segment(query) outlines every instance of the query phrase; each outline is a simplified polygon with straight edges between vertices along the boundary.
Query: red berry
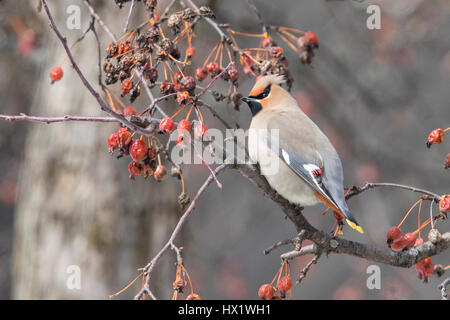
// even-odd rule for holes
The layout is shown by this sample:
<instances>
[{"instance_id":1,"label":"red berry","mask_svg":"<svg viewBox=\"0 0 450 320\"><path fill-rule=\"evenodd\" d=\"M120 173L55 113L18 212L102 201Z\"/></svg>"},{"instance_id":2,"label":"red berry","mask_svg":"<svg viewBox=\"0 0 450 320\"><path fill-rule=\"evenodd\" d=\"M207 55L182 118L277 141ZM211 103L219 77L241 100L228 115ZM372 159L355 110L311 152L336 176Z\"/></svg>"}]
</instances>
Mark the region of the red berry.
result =
<instances>
[{"instance_id":1,"label":"red berry","mask_svg":"<svg viewBox=\"0 0 450 320\"><path fill-rule=\"evenodd\" d=\"M387 232L387 242L389 246L395 241L401 238L402 236L402 232L399 227L395 226L392 226Z\"/></svg>"},{"instance_id":2,"label":"red berry","mask_svg":"<svg viewBox=\"0 0 450 320\"><path fill-rule=\"evenodd\" d=\"M61 67L57 66L57 67L52 68L49 75L53 82L56 81L60 81L63 76L63 71Z\"/></svg>"},{"instance_id":3,"label":"red berry","mask_svg":"<svg viewBox=\"0 0 450 320\"><path fill-rule=\"evenodd\" d=\"M219 65L215 62L211 62L207 64L206 68L207 72L211 74L211 77L215 77L220 71L220 69Z\"/></svg>"},{"instance_id":4,"label":"red berry","mask_svg":"<svg viewBox=\"0 0 450 320\"><path fill-rule=\"evenodd\" d=\"M205 79L206 79L207 75L208 75L208 71L204 68L197 68L195 73L195 77L197 80L202 81Z\"/></svg>"},{"instance_id":5,"label":"red berry","mask_svg":"<svg viewBox=\"0 0 450 320\"><path fill-rule=\"evenodd\" d=\"M272 285L268 284L264 284L259 288L258 295L259 297L263 299L268 300L272 299L274 292Z\"/></svg>"},{"instance_id":6,"label":"red berry","mask_svg":"<svg viewBox=\"0 0 450 320\"><path fill-rule=\"evenodd\" d=\"M305 39L307 42L308 43L314 47L317 47L318 45L318 39L317 35L314 32L310 31L306 31L304 35Z\"/></svg>"},{"instance_id":7,"label":"red berry","mask_svg":"<svg viewBox=\"0 0 450 320\"><path fill-rule=\"evenodd\" d=\"M450 153L448 153L445 159L444 169L445 167L445 169L449 169L450 167Z\"/></svg>"},{"instance_id":8,"label":"red berry","mask_svg":"<svg viewBox=\"0 0 450 320\"><path fill-rule=\"evenodd\" d=\"M177 130L180 131L186 131L190 132L192 128L191 123L187 120L182 120L178 123L177 128Z\"/></svg>"},{"instance_id":9,"label":"red berry","mask_svg":"<svg viewBox=\"0 0 450 320\"><path fill-rule=\"evenodd\" d=\"M133 83L132 81L127 79L128 80L124 80L121 87L121 94L122 96L127 94L131 91L133 87Z\"/></svg>"},{"instance_id":10,"label":"red berry","mask_svg":"<svg viewBox=\"0 0 450 320\"><path fill-rule=\"evenodd\" d=\"M261 42L261 47L264 48L268 48L272 46L273 46L273 41L271 37L265 37Z\"/></svg>"},{"instance_id":11,"label":"red berry","mask_svg":"<svg viewBox=\"0 0 450 320\"><path fill-rule=\"evenodd\" d=\"M414 244L414 247L416 247L423 244L424 242L423 238L417 238Z\"/></svg>"},{"instance_id":12,"label":"red berry","mask_svg":"<svg viewBox=\"0 0 450 320\"><path fill-rule=\"evenodd\" d=\"M108 141L109 152L113 152L115 149L119 148L120 143L120 139L119 134L118 132L114 132L109 136Z\"/></svg>"},{"instance_id":13,"label":"red berry","mask_svg":"<svg viewBox=\"0 0 450 320\"><path fill-rule=\"evenodd\" d=\"M229 79L233 82L237 81L239 78L239 74L237 69L233 68L229 69L227 73L228 73L228 75Z\"/></svg>"},{"instance_id":14,"label":"red berry","mask_svg":"<svg viewBox=\"0 0 450 320\"><path fill-rule=\"evenodd\" d=\"M446 213L450 212L450 195L446 195L440 200L439 205L439 209L442 213Z\"/></svg>"},{"instance_id":15,"label":"red berry","mask_svg":"<svg viewBox=\"0 0 450 320\"><path fill-rule=\"evenodd\" d=\"M165 80L161 83L160 88L160 90L161 94L166 95L167 95L174 92L175 85L172 83L166 80Z\"/></svg>"},{"instance_id":16,"label":"red berry","mask_svg":"<svg viewBox=\"0 0 450 320\"><path fill-rule=\"evenodd\" d=\"M201 300L201 298L198 294L192 293L193 294L188 295L186 299L187 300Z\"/></svg>"},{"instance_id":17,"label":"red berry","mask_svg":"<svg viewBox=\"0 0 450 320\"><path fill-rule=\"evenodd\" d=\"M165 166L162 165L158 165L154 173L154 175L155 179L159 181L163 179L165 176L167 172Z\"/></svg>"},{"instance_id":18,"label":"red berry","mask_svg":"<svg viewBox=\"0 0 450 320\"><path fill-rule=\"evenodd\" d=\"M132 139L131 133L129 132L127 128L120 128L118 132L119 137L120 147L128 146Z\"/></svg>"},{"instance_id":19,"label":"red berry","mask_svg":"<svg viewBox=\"0 0 450 320\"><path fill-rule=\"evenodd\" d=\"M190 96L188 91L177 92L177 103L182 106L186 105L188 103Z\"/></svg>"},{"instance_id":20,"label":"red berry","mask_svg":"<svg viewBox=\"0 0 450 320\"><path fill-rule=\"evenodd\" d=\"M124 116L138 115L137 114L137 113L136 109L132 106L126 106L124 109L124 114L123 112Z\"/></svg>"},{"instance_id":21,"label":"red berry","mask_svg":"<svg viewBox=\"0 0 450 320\"><path fill-rule=\"evenodd\" d=\"M190 47L186 50L186 54L187 58L191 58L195 56L196 51L194 47Z\"/></svg>"},{"instance_id":22,"label":"red berry","mask_svg":"<svg viewBox=\"0 0 450 320\"><path fill-rule=\"evenodd\" d=\"M420 279L424 279L425 282L427 282L429 276L433 275L434 271L434 267L432 263L432 259L429 257L418 262L415 266L415 268L418 273L418 278Z\"/></svg>"},{"instance_id":23,"label":"red berry","mask_svg":"<svg viewBox=\"0 0 450 320\"><path fill-rule=\"evenodd\" d=\"M148 152L146 143L142 140L138 139L140 140L134 140L131 144L129 150L130 155L135 162L139 161L145 158L146 157Z\"/></svg>"},{"instance_id":24,"label":"red berry","mask_svg":"<svg viewBox=\"0 0 450 320\"><path fill-rule=\"evenodd\" d=\"M182 76L178 83L180 90L178 91L190 91L190 92L195 89L196 85L194 78L189 76Z\"/></svg>"},{"instance_id":25,"label":"red berry","mask_svg":"<svg viewBox=\"0 0 450 320\"><path fill-rule=\"evenodd\" d=\"M130 162L128 166L128 170L130 174L129 178L134 180L134 177L141 174L142 172L142 166L140 163L132 161L133 162Z\"/></svg>"},{"instance_id":26,"label":"red berry","mask_svg":"<svg viewBox=\"0 0 450 320\"><path fill-rule=\"evenodd\" d=\"M289 276L286 276L282 278L277 282L277 290L283 293L285 293L289 291L292 287L292 282Z\"/></svg>"},{"instance_id":27,"label":"red berry","mask_svg":"<svg viewBox=\"0 0 450 320\"><path fill-rule=\"evenodd\" d=\"M194 129L194 138L198 140L201 140L207 132L208 129L207 126L206 126L202 124L198 124Z\"/></svg>"},{"instance_id":28,"label":"red berry","mask_svg":"<svg viewBox=\"0 0 450 320\"><path fill-rule=\"evenodd\" d=\"M174 122L171 118L167 117L162 119L159 125L159 129L162 133L166 134L170 134L175 128L175 124Z\"/></svg>"},{"instance_id":29,"label":"red berry","mask_svg":"<svg viewBox=\"0 0 450 320\"><path fill-rule=\"evenodd\" d=\"M429 149L433 144L440 144L444 141L443 140L445 133L442 129L438 128L430 132L426 144Z\"/></svg>"},{"instance_id":30,"label":"red berry","mask_svg":"<svg viewBox=\"0 0 450 320\"><path fill-rule=\"evenodd\" d=\"M413 233L407 233L402 237L391 244L391 249L396 250L394 251L406 250L414 246L415 243L417 238L416 239L416 235Z\"/></svg>"}]
</instances>

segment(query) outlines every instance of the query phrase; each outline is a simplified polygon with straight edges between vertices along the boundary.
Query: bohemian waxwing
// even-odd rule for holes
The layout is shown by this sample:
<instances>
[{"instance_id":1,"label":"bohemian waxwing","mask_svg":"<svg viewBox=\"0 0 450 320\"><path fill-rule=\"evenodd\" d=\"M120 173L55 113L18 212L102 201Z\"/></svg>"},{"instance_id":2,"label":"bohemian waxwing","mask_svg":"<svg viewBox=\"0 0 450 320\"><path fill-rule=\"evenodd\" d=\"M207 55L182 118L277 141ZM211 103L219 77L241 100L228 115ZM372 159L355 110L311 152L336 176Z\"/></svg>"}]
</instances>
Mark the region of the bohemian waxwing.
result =
<instances>
[{"instance_id":1,"label":"bohemian waxwing","mask_svg":"<svg viewBox=\"0 0 450 320\"><path fill-rule=\"evenodd\" d=\"M253 116L249 131L249 154L252 160L258 162L261 172L266 178L270 185L283 197L292 203L302 206L311 206L322 202L331 208L339 215L345 217L349 226L363 234L362 229L351 214L345 200L343 182L343 171L339 156L329 140L316 124L303 113L296 101L280 84L284 82L283 77L274 75L269 75L261 78L255 84L248 97L242 98L249 106Z\"/></svg>"}]
</instances>

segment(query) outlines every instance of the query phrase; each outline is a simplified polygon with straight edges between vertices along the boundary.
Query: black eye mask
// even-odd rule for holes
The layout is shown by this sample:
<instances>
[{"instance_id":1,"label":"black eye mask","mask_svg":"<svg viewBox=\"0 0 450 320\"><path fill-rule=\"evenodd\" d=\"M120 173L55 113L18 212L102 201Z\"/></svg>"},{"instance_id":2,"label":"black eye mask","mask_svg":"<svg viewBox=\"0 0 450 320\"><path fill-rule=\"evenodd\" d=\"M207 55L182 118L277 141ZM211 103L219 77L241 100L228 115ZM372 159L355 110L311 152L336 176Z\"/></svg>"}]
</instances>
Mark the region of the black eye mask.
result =
<instances>
[{"instance_id":1,"label":"black eye mask","mask_svg":"<svg viewBox=\"0 0 450 320\"><path fill-rule=\"evenodd\" d=\"M268 86L266 86L263 92L257 96L250 96L250 98L258 99L260 99L258 100L263 99L269 95L271 87L270 83Z\"/></svg>"}]
</instances>

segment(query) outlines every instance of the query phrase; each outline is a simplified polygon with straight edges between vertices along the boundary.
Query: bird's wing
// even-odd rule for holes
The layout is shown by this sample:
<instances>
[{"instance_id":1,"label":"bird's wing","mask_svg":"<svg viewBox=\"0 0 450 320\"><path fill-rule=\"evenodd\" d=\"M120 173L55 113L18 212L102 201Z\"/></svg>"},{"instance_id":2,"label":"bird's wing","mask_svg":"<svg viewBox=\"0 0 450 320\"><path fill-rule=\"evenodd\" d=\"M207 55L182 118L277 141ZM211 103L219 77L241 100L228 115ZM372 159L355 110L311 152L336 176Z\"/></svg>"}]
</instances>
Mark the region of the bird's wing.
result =
<instances>
[{"instance_id":1,"label":"bird's wing","mask_svg":"<svg viewBox=\"0 0 450 320\"><path fill-rule=\"evenodd\" d=\"M286 126L280 117L273 117L268 124L268 130L277 129L279 130L278 144L271 141L267 142L274 152L280 157L293 172L309 185L315 192L317 198L338 213L344 216L351 227L362 233L364 232L351 214L345 200L343 188L343 180L342 167L338 156L331 144L316 125L308 118L304 114L291 113L283 115L283 118L287 116L292 120L291 123L300 123L303 125L295 128ZM306 117L307 121L303 118L299 119L294 119L297 117ZM318 150L324 151L323 155ZM269 134L266 136L270 137L273 135Z\"/></svg>"}]
</instances>

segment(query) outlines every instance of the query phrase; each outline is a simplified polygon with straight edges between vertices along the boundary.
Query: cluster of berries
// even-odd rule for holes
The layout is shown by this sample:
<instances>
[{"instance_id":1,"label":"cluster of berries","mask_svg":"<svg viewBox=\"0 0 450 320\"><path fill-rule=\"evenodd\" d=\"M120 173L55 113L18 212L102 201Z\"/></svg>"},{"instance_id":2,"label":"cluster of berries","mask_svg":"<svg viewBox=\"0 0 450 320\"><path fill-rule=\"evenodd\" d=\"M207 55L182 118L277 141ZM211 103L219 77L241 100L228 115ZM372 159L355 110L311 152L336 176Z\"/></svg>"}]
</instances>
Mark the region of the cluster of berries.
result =
<instances>
[{"instance_id":1,"label":"cluster of berries","mask_svg":"<svg viewBox=\"0 0 450 320\"><path fill-rule=\"evenodd\" d=\"M424 243L424 241L421 237L417 237L417 233L426 225L431 222L428 219L427 222L417 230L414 232L403 234L399 226L392 226L387 232L387 243L390 248L395 251L404 251L414 247L416 247ZM419 279L423 279L426 283L429 277L434 274L434 266L430 257L428 257L418 262L415 266ZM444 218L450 211L450 195L444 195L439 203L439 209ZM439 232L435 229L431 229L429 236L431 242L439 240L440 236Z\"/></svg>"},{"instance_id":2,"label":"cluster of berries","mask_svg":"<svg viewBox=\"0 0 450 320\"><path fill-rule=\"evenodd\" d=\"M264 284L259 288L258 295L261 299L268 300L281 300L285 298L288 292L290 293L290 297L292 300L292 282L290 274L290 265L288 261L284 260L280 268L276 274L274 278L270 284ZM277 280L276 286L272 285L274 284L276 278ZM282 276L284 270L285 275Z\"/></svg>"},{"instance_id":3,"label":"cluster of berries","mask_svg":"<svg viewBox=\"0 0 450 320\"><path fill-rule=\"evenodd\" d=\"M108 139L108 146L111 153L118 149L119 153L119 157L126 156L130 156L132 160L127 167L130 175L130 179L134 179L137 176L143 174L145 178L153 175L156 180L160 181L165 177L167 172L165 166L160 163L156 158L158 154L158 149L152 146L148 146L142 139L133 139L131 134L127 128L120 127L119 130L111 134Z\"/></svg>"}]
</instances>

